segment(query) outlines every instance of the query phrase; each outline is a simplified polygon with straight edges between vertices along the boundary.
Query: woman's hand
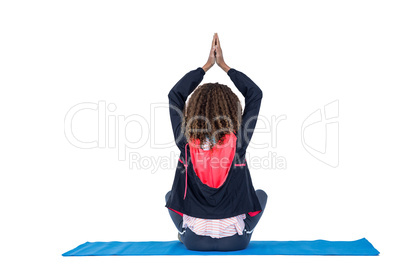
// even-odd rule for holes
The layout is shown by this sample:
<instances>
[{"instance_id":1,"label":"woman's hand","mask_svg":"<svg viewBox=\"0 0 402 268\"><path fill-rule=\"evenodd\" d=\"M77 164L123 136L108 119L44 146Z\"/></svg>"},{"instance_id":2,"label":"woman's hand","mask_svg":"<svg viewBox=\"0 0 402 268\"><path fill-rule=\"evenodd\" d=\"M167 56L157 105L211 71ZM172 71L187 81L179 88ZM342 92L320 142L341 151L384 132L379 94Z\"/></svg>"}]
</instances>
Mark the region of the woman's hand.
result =
<instances>
[{"instance_id":1,"label":"woman's hand","mask_svg":"<svg viewBox=\"0 0 402 268\"><path fill-rule=\"evenodd\" d=\"M207 63L202 67L206 73L213 65L214 65L216 60L215 57L215 53L217 45L217 39L216 41L217 36L215 32L213 39Z\"/></svg>"},{"instance_id":2,"label":"woman's hand","mask_svg":"<svg viewBox=\"0 0 402 268\"><path fill-rule=\"evenodd\" d=\"M218 65L220 67L227 73L230 68L225 62L223 57L222 50L220 45L220 41L218 36L215 32L214 39L216 38L216 58L216 62Z\"/></svg>"}]
</instances>

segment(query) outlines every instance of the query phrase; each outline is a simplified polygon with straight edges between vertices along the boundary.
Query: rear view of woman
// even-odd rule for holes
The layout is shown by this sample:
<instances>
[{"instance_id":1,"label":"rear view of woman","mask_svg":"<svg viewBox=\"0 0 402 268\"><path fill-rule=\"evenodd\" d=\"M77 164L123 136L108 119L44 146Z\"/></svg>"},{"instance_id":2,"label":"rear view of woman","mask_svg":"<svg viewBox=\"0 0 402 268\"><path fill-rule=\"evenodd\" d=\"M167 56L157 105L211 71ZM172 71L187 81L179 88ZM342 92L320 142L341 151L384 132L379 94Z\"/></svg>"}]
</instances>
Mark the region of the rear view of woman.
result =
<instances>
[{"instance_id":1,"label":"rear view of woman","mask_svg":"<svg viewBox=\"0 0 402 268\"><path fill-rule=\"evenodd\" d=\"M176 144L180 150L180 154L172 188L165 196L166 206L173 221L179 233L179 239L189 250L210 251L227 251L245 249L248 245L252 234L265 209L268 195L262 190L255 191L253 186L245 155L257 121L263 94L260 88L245 74L227 65L224 60L218 36L215 32L208 60L205 65L189 72L177 82L168 94L169 102L170 117ZM217 83L206 83L199 86L206 72L216 63L222 70L226 72L245 99L245 108L243 114L240 101L228 86ZM192 95L186 107L187 97Z\"/></svg>"}]
</instances>

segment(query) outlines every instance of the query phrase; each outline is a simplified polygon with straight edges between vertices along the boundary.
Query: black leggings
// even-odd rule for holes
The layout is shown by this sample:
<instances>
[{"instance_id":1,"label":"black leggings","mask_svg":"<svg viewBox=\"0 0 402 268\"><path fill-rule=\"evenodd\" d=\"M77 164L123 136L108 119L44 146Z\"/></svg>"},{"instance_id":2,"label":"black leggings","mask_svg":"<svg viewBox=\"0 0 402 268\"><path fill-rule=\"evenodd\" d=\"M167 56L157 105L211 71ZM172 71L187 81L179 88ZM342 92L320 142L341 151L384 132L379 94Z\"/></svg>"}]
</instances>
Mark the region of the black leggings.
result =
<instances>
[{"instance_id":1,"label":"black leggings","mask_svg":"<svg viewBox=\"0 0 402 268\"><path fill-rule=\"evenodd\" d=\"M256 194L260 203L262 210L260 213L255 216L251 217L247 212L245 220L244 218L245 228L242 235L236 234L232 236L220 238L213 238L209 236L204 236L198 235L192 232L190 228L183 228L182 225L183 221L183 217L177 213L169 209L168 210L170 216L178 231L180 232L182 241L186 248L190 250L205 251L229 251L245 249L248 245L250 241L252 233L254 229L261 217L265 209L266 204L268 196L264 191L259 189L260 190L256 190ZM165 197L166 203L171 193L169 190Z\"/></svg>"}]
</instances>

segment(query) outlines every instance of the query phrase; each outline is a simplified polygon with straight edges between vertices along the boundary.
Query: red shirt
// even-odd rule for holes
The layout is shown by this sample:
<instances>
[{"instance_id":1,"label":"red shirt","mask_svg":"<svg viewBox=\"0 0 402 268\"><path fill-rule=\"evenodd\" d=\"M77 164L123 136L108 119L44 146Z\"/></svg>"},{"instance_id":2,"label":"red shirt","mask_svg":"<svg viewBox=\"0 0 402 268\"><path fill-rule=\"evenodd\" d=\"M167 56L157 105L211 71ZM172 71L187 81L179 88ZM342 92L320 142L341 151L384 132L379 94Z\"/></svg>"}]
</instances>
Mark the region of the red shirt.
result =
<instances>
[{"instance_id":1,"label":"red shirt","mask_svg":"<svg viewBox=\"0 0 402 268\"><path fill-rule=\"evenodd\" d=\"M231 133L225 135L223 145L216 144L211 149L206 143L202 148L200 145L200 141L198 140L194 141L194 143L189 142L190 148L190 152L193 163L195 173L199 177L202 182L210 187L215 188L219 188L225 181L227 177L232 162L234 158L236 147L236 138L235 134Z\"/></svg>"},{"instance_id":2,"label":"red shirt","mask_svg":"<svg viewBox=\"0 0 402 268\"><path fill-rule=\"evenodd\" d=\"M233 132L225 135L222 145L217 144L208 150L204 150L206 145L200 147L200 141L196 140L190 143L189 141L191 158L193 162L194 171L203 183L209 186L209 187L218 188L225 182L230 168L235 155L237 138ZM252 217L262 211L255 211L253 212L247 212ZM182 216L184 215L180 212L173 210Z\"/></svg>"}]
</instances>

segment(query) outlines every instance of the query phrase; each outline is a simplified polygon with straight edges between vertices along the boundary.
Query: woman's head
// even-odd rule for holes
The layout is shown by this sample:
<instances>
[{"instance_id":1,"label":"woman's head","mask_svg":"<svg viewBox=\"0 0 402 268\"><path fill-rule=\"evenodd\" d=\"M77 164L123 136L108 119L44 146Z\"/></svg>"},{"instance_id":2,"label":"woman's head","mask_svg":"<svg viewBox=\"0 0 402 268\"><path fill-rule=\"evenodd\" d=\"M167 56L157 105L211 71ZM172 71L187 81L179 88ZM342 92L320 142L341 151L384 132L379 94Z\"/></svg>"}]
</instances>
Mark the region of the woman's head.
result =
<instances>
[{"instance_id":1,"label":"woman's head","mask_svg":"<svg viewBox=\"0 0 402 268\"><path fill-rule=\"evenodd\" d=\"M209 140L215 140L218 144L222 144L225 136L231 132L239 130L241 122L242 107L239 99L228 86L217 83L206 83L201 85L194 91L189 100L187 105L183 110L184 118L182 128L188 141L199 140L202 145L209 137Z\"/></svg>"}]
</instances>

